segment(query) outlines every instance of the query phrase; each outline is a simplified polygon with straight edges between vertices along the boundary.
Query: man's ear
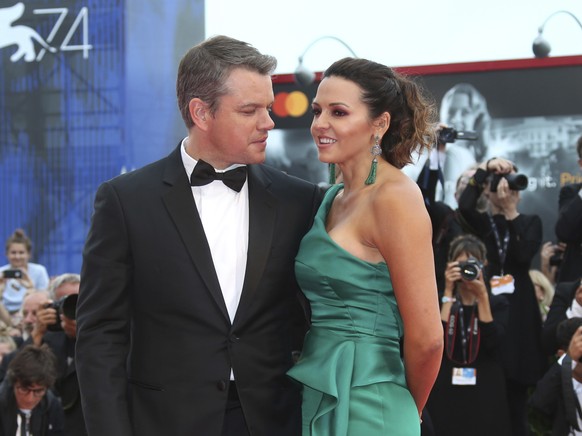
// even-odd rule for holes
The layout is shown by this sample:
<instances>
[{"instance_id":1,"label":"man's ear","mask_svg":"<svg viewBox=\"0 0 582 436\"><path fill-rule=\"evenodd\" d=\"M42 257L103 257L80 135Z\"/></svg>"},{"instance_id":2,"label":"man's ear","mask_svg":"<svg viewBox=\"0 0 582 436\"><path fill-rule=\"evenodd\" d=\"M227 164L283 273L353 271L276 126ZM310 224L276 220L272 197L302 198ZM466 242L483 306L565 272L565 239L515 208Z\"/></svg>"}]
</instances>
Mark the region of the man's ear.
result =
<instances>
[{"instance_id":1,"label":"man's ear","mask_svg":"<svg viewBox=\"0 0 582 436\"><path fill-rule=\"evenodd\" d=\"M192 120L195 125L202 130L206 130L208 119L210 116L208 106L205 102L198 98L193 98L189 103L189 113Z\"/></svg>"}]
</instances>

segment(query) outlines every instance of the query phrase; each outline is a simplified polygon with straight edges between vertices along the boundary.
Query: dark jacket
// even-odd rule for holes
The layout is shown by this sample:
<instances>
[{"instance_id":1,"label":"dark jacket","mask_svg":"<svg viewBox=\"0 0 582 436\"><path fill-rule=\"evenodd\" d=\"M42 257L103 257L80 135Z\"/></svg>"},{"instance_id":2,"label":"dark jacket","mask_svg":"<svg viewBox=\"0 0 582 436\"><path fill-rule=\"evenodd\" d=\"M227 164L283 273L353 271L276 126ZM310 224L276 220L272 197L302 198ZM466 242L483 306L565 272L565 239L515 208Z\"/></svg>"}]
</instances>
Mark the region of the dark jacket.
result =
<instances>
[{"instance_id":1,"label":"dark jacket","mask_svg":"<svg viewBox=\"0 0 582 436\"><path fill-rule=\"evenodd\" d=\"M571 369L569 370L561 365L571 365L571 360L565 359L561 364L557 362L553 364L544 376L537 384L529 399L530 406L539 411L551 419L552 425L551 436L567 436L571 434L571 423L575 423L578 415L576 404L577 400L571 378Z\"/></svg>"},{"instance_id":2,"label":"dark jacket","mask_svg":"<svg viewBox=\"0 0 582 436\"><path fill-rule=\"evenodd\" d=\"M559 269L558 282L565 282L575 280L582 277L582 199L578 194L582 187L582 183L564 185L560 190L559 201L559 214L555 228L556 236L560 242L565 242L567 246Z\"/></svg>"},{"instance_id":3,"label":"dark jacket","mask_svg":"<svg viewBox=\"0 0 582 436\"><path fill-rule=\"evenodd\" d=\"M92 224L84 250L80 292L77 310L77 337L76 364L88 434L109 436L220 435L228 396L230 369L234 371L238 394L251 435L299 435L301 431L300 389L285 374L292 365L293 316L298 288L294 274L294 261L302 236L309 230L322 195L317 186L263 165L248 165L249 225L247 264L242 293L234 321L230 321L208 244L178 147L167 158L104 183L97 192Z\"/></svg>"},{"instance_id":4,"label":"dark jacket","mask_svg":"<svg viewBox=\"0 0 582 436\"><path fill-rule=\"evenodd\" d=\"M31 433L35 436L64 436L64 417L62 408L58 399L48 389L45 395L36 407L32 410L31 423ZM0 385L0 436L15 436L17 429L17 417L18 411L13 385L8 382L8 380L4 380Z\"/></svg>"}]
</instances>

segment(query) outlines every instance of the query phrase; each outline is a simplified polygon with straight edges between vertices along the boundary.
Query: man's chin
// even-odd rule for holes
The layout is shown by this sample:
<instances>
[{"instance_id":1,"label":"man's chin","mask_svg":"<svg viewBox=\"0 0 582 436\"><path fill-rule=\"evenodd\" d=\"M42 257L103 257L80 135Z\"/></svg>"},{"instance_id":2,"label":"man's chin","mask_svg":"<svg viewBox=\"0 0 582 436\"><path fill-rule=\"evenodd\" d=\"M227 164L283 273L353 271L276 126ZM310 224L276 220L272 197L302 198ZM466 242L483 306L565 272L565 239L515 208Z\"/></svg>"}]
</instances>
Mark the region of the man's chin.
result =
<instances>
[{"instance_id":1,"label":"man's chin","mask_svg":"<svg viewBox=\"0 0 582 436\"><path fill-rule=\"evenodd\" d=\"M250 160L249 164L261 164L265 162L266 158L266 151L264 150L261 152L254 153L251 159L248 160Z\"/></svg>"}]
</instances>

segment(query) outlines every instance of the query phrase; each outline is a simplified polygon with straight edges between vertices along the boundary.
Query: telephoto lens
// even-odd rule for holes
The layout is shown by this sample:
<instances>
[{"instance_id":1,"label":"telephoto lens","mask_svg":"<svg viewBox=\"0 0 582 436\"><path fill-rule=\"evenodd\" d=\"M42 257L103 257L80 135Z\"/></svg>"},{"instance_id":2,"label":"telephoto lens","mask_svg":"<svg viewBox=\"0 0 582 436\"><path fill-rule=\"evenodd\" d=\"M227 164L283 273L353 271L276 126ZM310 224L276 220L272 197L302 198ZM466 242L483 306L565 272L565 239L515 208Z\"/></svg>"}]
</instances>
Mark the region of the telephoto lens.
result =
<instances>
[{"instance_id":1,"label":"telephoto lens","mask_svg":"<svg viewBox=\"0 0 582 436\"><path fill-rule=\"evenodd\" d=\"M505 178L508 182L509 188L515 191L520 191L525 190L528 186L528 178L526 175L517 173L512 173L503 175L499 174L494 174L491 180L490 187L490 192L497 192L498 185L501 178Z\"/></svg>"}]
</instances>

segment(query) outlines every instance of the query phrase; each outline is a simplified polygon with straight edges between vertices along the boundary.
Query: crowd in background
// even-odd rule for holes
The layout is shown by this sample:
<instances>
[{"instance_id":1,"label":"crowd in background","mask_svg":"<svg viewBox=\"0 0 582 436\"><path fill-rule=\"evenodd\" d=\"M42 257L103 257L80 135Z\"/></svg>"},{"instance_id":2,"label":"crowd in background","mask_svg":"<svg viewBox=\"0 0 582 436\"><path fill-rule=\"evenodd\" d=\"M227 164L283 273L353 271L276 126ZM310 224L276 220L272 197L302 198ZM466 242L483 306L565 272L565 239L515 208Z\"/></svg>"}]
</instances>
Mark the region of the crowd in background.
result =
<instances>
[{"instance_id":1,"label":"crowd in background","mask_svg":"<svg viewBox=\"0 0 582 436\"><path fill-rule=\"evenodd\" d=\"M502 434L513 435L546 434L560 435L581 434L582 368L577 367L582 339L582 226L582 183L563 185L556 201L558 216L555 241L542 241L542 219L538 215L521 213L519 209L520 191L527 189L527 179L509 159L493 157L466 168L457 179L455 198L459 207L455 209L435 199L446 141L444 137L434 149L418 179L433 225L433 244L445 343L441 369L427 406L427 422L423 426L423 435L481 435ZM575 144L582 169L582 136Z\"/></svg>"},{"instance_id":2,"label":"crowd in background","mask_svg":"<svg viewBox=\"0 0 582 436\"><path fill-rule=\"evenodd\" d=\"M440 168L427 161L422 186L433 227L433 244L445 344L440 373L428 403L423 430L424 435L524 435L537 433L533 417L541 416L556 435L582 434L579 402L582 395L582 368L576 364L582 355L582 183L563 186L555 203L559 210L555 241L542 241L542 222L539 216L519 213L520 185L514 180L519 171L510 160L500 157L489 159L466 169L457 180L456 209L436 200L434 194ZM50 278L45 267L32 262L32 242L22 229L18 229L6 240L5 251L9 264L0 267L0 426L6 435L26 424L35 428L47 427L37 434L86 435L75 369L75 307L80 281L78 274L65 274ZM582 169L582 136L576 145ZM32 400L28 416L21 405L24 400Z\"/></svg>"},{"instance_id":3,"label":"crowd in background","mask_svg":"<svg viewBox=\"0 0 582 436\"><path fill-rule=\"evenodd\" d=\"M46 268L42 265L31 262L32 254L32 242L23 229L18 229L6 240L5 251L9 264L0 267L0 409L0 435L28 434L52 436L60 435L81 436L86 434L74 361L76 332L75 309L81 276L72 272L50 278Z\"/></svg>"}]
</instances>

